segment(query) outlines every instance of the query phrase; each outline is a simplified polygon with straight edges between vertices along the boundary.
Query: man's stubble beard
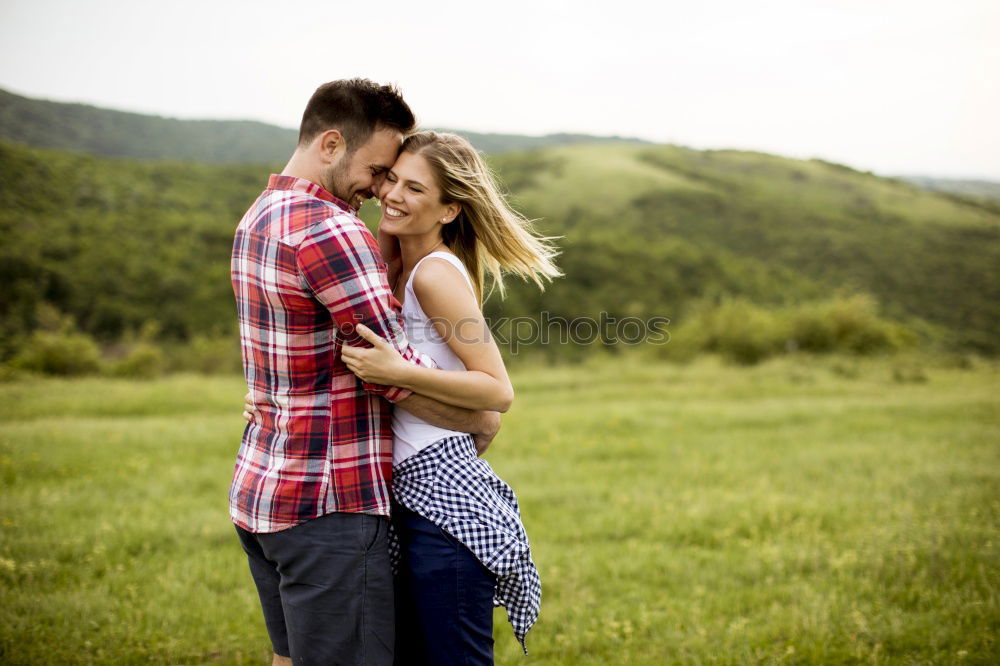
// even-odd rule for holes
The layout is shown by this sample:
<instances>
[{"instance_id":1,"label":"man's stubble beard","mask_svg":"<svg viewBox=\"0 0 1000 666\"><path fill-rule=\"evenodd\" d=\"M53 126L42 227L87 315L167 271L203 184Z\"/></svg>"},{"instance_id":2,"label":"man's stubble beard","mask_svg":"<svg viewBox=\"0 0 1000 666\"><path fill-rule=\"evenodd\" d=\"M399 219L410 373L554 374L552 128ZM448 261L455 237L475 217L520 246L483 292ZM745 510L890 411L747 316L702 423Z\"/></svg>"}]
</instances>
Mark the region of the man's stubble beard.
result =
<instances>
[{"instance_id":1,"label":"man's stubble beard","mask_svg":"<svg viewBox=\"0 0 1000 666\"><path fill-rule=\"evenodd\" d=\"M348 174L350 161L350 155L344 154L336 165L331 165L324 174L324 180L323 187L329 192L339 199L350 205L350 198L352 194L349 188L349 178Z\"/></svg>"}]
</instances>

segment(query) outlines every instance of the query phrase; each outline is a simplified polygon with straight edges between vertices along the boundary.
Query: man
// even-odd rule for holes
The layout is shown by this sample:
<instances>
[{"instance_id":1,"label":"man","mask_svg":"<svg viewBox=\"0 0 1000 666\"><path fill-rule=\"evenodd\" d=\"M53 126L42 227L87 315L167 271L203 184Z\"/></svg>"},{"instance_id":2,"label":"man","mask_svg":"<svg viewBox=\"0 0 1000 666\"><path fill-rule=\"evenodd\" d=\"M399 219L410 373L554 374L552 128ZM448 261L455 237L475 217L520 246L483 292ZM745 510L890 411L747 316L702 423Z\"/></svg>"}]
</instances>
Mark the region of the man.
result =
<instances>
[{"instance_id":1,"label":"man","mask_svg":"<svg viewBox=\"0 0 1000 666\"><path fill-rule=\"evenodd\" d=\"M363 201L372 196L397 155L404 135L415 127L414 116L396 89L360 79L329 82L317 89L304 111L297 148L281 175L271 175L268 186L243 217L237 229L232 256L232 279L238 307L245 373L259 417L245 430L230 492L231 513L259 593L276 664L391 664L393 660L393 596L387 542L392 451L389 401L399 404L422 418L447 428L476 433L488 442L500 427L498 414L458 409L398 388L360 383L342 362L339 351L346 342L362 343L354 328L360 322L386 339L411 363L434 365L408 344L375 239L355 215Z\"/></svg>"}]
</instances>

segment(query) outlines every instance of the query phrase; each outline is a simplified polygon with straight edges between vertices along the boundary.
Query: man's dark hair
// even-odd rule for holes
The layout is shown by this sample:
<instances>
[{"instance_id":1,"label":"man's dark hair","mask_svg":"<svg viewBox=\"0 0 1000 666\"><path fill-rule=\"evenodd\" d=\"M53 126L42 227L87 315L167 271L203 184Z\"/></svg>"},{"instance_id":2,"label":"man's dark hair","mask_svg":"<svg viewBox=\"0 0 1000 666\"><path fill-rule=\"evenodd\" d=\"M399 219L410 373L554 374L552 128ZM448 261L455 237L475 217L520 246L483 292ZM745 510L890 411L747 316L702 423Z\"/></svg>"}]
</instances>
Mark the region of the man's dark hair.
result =
<instances>
[{"instance_id":1,"label":"man's dark hair","mask_svg":"<svg viewBox=\"0 0 1000 666\"><path fill-rule=\"evenodd\" d=\"M367 142L376 130L386 128L396 129L405 134L410 133L416 125L414 115L396 87L391 85L380 85L363 77L329 82L322 85L314 92L304 112L301 124L298 145L307 145L319 134L331 129L338 129L346 141L348 149L351 154Z\"/></svg>"}]
</instances>

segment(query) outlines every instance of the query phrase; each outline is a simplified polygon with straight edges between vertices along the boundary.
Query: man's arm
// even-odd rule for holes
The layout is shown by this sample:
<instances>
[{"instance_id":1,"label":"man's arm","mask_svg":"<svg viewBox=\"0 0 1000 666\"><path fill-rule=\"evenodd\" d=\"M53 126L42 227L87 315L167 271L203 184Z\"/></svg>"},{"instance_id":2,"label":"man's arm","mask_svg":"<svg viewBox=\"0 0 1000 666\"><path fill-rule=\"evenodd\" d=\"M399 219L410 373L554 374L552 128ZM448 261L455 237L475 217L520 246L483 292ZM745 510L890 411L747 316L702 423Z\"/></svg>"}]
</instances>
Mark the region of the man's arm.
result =
<instances>
[{"instance_id":1,"label":"man's arm","mask_svg":"<svg viewBox=\"0 0 1000 666\"><path fill-rule=\"evenodd\" d=\"M501 424L500 413L493 411L475 411L446 404L418 394L412 394L397 403L418 417L439 427L471 433L476 441L477 455L482 455L488 447L498 432ZM244 397L244 410L242 416L248 423L261 422L261 416L254 403L252 393L248 392Z\"/></svg>"},{"instance_id":2,"label":"man's arm","mask_svg":"<svg viewBox=\"0 0 1000 666\"><path fill-rule=\"evenodd\" d=\"M434 361L411 346L403 329L399 303L392 295L376 240L364 225L354 217L345 213L324 220L313 227L297 249L296 258L300 275L317 299L326 306L341 332L345 344L352 343L364 346L368 344L355 331L356 324L364 324L386 339L407 361L429 368L437 367ZM406 389L362 382L364 390L384 397L394 404L412 393Z\"/></svg>"},{"instance_id":3,"label":"man's arm","mask_svg":"<svg viewBox=\"0 0 1000 666\"><path fill-rule=\"evenodd\" d=\"M396 403L419 418L439 427L474 434L478 454L482 455L498 432L501 424L499 412L482 410L476 411L446 404L425 396L414 393Z\"/></svg>"}]
</instances>

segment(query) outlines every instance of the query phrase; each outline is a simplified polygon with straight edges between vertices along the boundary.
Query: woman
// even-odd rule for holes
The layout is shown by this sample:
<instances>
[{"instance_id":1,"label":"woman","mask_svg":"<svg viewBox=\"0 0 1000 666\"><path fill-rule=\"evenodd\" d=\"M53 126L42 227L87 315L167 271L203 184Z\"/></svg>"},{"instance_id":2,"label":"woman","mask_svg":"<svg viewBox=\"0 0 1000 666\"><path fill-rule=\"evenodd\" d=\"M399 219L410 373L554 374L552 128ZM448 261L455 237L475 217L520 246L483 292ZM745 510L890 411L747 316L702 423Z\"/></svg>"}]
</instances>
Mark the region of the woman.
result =
<instances>
[{"instance_id":1,"label":"woman","mask_svg":"<svg viewBox=\"0 0 1000 666\"><path fill-rule=\"evenodd\" d=\"M514 394L501 357L481 311L487 277L503 293L503 272L510 272L537 282L561 275L552 260L556 252L547 239L535 235L528 220L509 208L483 160L467 140L453 134L422 132L407 138L379 193L382 210L378 239L411 344L434 359L439 369L420 368L403 360L394 349L365 327L358 326L359 334L374 345L370 348L344 347L341 355L349 368L363 381L402 387L463 408L507 411ZM393 465L393 554L396 565L397 663L492 663L492 613L494 604L505 605L517 638L524 646L524 635L537 617L540 587L513 492L478 455L472 435L435 427L397 406L393 418L394 452Z\"/></svg>"}]
</instances>

